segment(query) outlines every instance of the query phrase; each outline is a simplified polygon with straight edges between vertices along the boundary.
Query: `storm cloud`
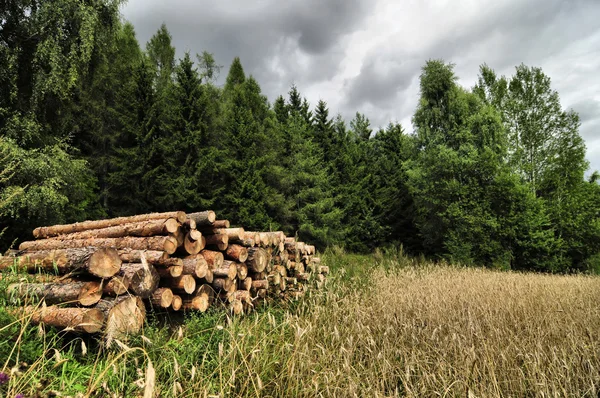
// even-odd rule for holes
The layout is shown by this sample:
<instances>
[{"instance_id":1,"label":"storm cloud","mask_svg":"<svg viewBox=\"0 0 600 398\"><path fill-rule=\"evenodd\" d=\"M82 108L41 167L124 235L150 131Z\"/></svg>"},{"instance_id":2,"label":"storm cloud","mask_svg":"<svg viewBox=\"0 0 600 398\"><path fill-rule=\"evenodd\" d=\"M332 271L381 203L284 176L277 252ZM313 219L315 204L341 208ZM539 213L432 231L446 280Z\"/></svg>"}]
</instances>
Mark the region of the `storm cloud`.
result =
<instances>
[{"instance_id":1,"label":"storm cloud","mask_svg":"<svg viewBox=\"0 0 600 398\"><path fill-rule=\"evenodd\" d=\"M581 116L581 133L588 145L588 155L592 168L600 169L600 79L597 72L600 66L600 0L507 0L485 1L416 0L399 2L391 0L286 0L235 1L181 0L165 2L158 0L130 0L123 10L124 17L134 23L140 42L145 43L164 21L171 33L180 57L185 50L195 54L205 50L214 54L217 62L225 66L223 76L234 57L239 56L247 73L255 76L271 101L288 91L291 84L296 84L313 105L321 98L328 103L332 114L339 113L349 120L356 111L364 112L376 127L385 125L390 121L399 121L410 131L410 119L418 102L418 77L427 59L443 59L456 65L455 70L463 86L470 87L476 82L479 65L486 63L500 74L511 75L518 63L541 67L552 79L554 89L558 90L564 107L575 109Z\"/></svg>"}]
</instances>

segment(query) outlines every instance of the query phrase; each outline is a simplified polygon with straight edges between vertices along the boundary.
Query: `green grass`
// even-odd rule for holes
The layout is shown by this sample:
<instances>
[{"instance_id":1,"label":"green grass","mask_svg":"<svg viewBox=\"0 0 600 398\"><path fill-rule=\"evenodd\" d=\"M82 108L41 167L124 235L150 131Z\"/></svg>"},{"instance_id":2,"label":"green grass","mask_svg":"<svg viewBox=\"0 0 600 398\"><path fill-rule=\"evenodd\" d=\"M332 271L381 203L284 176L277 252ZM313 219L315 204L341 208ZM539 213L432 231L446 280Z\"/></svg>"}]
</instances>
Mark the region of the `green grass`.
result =
<instances>
[{"instance_id":1,"label":"green grass","mask_svg":"<svg viewBox=\"0 0 600 398\"><path fill-rule=\"evenodd\" d=\"M74 335L30 325L23 319L16 319L5 309L0 309L0 371L13 374L8 383L0 386L0 396L14 397L18 392L30 397L37 392L60 391L64 396L105 397L142 397L145 391L155 397L252 396L380 396L578 396L596 396L600 390L600 340L597 332L600 328L600 278L587 276L553 276L453 267L405 257L400 250L375 253L371 256L350 255L334 249L321 257L332 270L326 289L314 292L298 303L269 305L245 317L231 317L219 310L184 316L159 313L150 316L143 334L106 350L96 337ZM0 289L5 288L7 279L1 280Z\"/></svg>"}]
</instances>

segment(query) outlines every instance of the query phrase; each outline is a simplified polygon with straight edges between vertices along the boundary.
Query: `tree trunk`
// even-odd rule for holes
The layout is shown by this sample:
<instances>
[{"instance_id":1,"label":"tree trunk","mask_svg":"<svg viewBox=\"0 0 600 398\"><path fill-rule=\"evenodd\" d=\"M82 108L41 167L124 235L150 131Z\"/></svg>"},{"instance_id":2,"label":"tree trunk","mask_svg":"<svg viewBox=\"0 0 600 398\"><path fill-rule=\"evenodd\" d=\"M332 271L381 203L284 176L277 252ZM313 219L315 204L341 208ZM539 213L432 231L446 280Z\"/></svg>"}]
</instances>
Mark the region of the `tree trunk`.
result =
<instances>
[{"instance_id":1,"label":"tree trunk","mask_svg":"<svg viewBox=\"0 0 600 398\"><path fill-rule=\"evenodd\" d=\"M200 279L205 277L208 271L208 264L204 257L199 254L186 257L183 261L183 273L193 276Z\"/></svg>"},{"instance_id":2,"label":"tree trunk","mask_svg":"<svg viewBox=\"0 0 600 398\"><path fill-rule=\"evenodd\" d=\"M146 314L145 307L140 297L126 295L113 298L100 300L96 306L104 315L106 319L106 327L105 332L108 342L115 338L121 339L133 334L139 333L142 329Z\"/></svg>"},{"instance_id":3,"label":"tree trunk","mask_svg":"<svg viewBox=\"0 0 600 398\"><path fill-rule=\"evenodd\" d=\"M28 306L23 308L24 313L31 315L31 322L35 324L42 323L51 326L63 329L72 329L78 332L93 333L99 332L102 328L105 320L104 314L99 310L95 308L62 308L55 306L51 306L39 308Z\"/></svg>"},{"instance_id":4,"label":"tree trunk","mask_svg":"<svg viewBox=\"0 0 600 398\"><path fill-rule=\"evenodd\" d=\"M247 268L253 272L262 272L266 268L267 262L267 254L265 250L260 248L248 248L248 258L246 262Z\"/></svg>"},{"instance_id":5,"label":"tree trunk","mask_svg":"<svg viewBox=\"0 0 600 398\"><path fill-rule=\"evenodd\" d=\"M238 262L242 263L246 261L248 256L248 250L244 247L240 245L234 244L228 246L226 253L227 257Z\"/></svg>"},{"instance_id":6,"label":"tree trunk","mask_svg":"<svg viewBox=\"0 0 600 398\"><path fill-rule=\"evenodd\" d=\"M192 294L196 287L196 282L193 276L189 275L181 275L180 277L167 279L169 278L160 279L160 285L164 287L168 287L172 289L176 292L184 292L188 294Z\"/></svg>"},{"instance_id":7,"label":"tree trunk","mask_svg":"<svg viewBox=\"0 0 600 398\"><path fill-rule=\"evenodd\" d=\"M236 278L237 272L237 270L236 263L232 261L226 260L225 260L222 266L218 268L213 270L213 273L215 277L223 277L228 278L232 280Z\"/></svg>"},{"instance_id":8,"label":"tree trunk","mask_svg":"<svg viewBox=\"0 0 600 398\"><path fill-rule=\"evenodd\" d=\"M27 252L20 257L9 257L0 259L0 272L12 265L15 260L18 267L26 267L28 272L35 272L39 270L52 271L56 268L60 274L65 274L78 269L83 269L93 275L103 278L111 277L119 272L121 265L121 261L116 250L111 248L105 248L86 247L82 248L60 249Z\"/></svg>"},{"instance_id":9,"label":"tree trunk","mask_svg":"<svg viewBox=\"0 0 600 398\"><path fill-rule=\"evenodd\" d=\"M209 210L207 211L199 212L188 214L186 217L195 221L198 227L205 226L210 226L214 223L216 219L216 215L214 211Z\"/></svg>"},{"instance_id":10,"label":"tree trunk","mask_svg":"<svg viewBox=\"0 0 600 398\"><path fill-rule=\"evenodd\" d=\"M131 291L136 295L142 298L149 298L159 285L160 277L157 271L151 264L135 263L124 263L122 266L122 273L129 281Z\"/></svg>"},{"instance_id":11,"label":"tree trunk","mask_svg":"<svg viewBox=\"0 0 600 398\"><path fill-rule=\"evenodd\" d=\"M222 266L224 259L224 257L222 253L218 251L203 250L200 254L204 257L208 264L211 270Z\"/></svg>"},{"instance_id":12,"label":"tree trunk","mask_svg":"<svg viewBox=\"0 0 600 398\"><path fill-rule=\"evenodd\" d=\"M46 238L56 236L63 234L67 234L94 229L100 229L118 225L133 223L151 220L174 218L181 223L185 221L186 217L184 212L169 212L165 213L155 213L139 215L128 217L122 217L102 220L86 221L72 224L48 226L36 228L33 232L34 238Z\"/></svg>"},{"instance_id":13,"label":"tree trunk","mask_svg":"<svg viewBox=\"0 0 600 398\"><path fill-rule=\"evenodd\" d=\"M113 226L105 228L77 232L56 237L56 239L65 240L81 239L100 238L118 238L128 236L144 237L173 234L180 228L180 223L174 218L165 219L150 220Z\"/></svg>"},{"instance_id":14,"label":"tree trunk","mask_svg":"<svg viewBox=\"0 0 600 398\"><path fill-rule=\"evenodd\" d=\"M217 248L218 250L222 251L227 249L229 241L229 239L227 235L217 234L213 235L207 235L206 238L206 243L208 246L212 246Z\"/></svg>"},{"instance_id":15,"label":"tree trunk","mask_svg":"<svg viewBox=\"0 0 600 398\"><path fill-rule=\"evenodd\" d=\"M150 302L154 305L158 306L162 308L168 308L172 305L173 297L174 296L172 290L168 288L157 288L150 297Z\"/></svg>"},{"instance_id":16,"label":"tree trunk","mask_svg":"<svg viewBox=\"0 0 600 398\"><path fill-rule=\"evenodd\" d=\"M22 299L44 300L49 305L67 303L77 303L85 306L89 306L98 302L102 296L102 288L100 282L70 282L68 283L18 283L9 285L7 289L9 296L13 295Z\"/></svg>"},{"instance_id":17,"label":"tree trunk","mask_svg":"<svg viewBox=\"0 0 600 398\"><path fill-rule=\"evenodd\" d=\"M113 247L119 249L123 249L128 248L142 250L163 250L169 254L173 254L177 248L177 243L175 238L164 236L156 236L154 237L133 237L111 238L94 238L78 240L47 239L35 241L23 242L20 246L20 250L47 250L71 248L100 247Z\"/></svg>"}]
</instances>

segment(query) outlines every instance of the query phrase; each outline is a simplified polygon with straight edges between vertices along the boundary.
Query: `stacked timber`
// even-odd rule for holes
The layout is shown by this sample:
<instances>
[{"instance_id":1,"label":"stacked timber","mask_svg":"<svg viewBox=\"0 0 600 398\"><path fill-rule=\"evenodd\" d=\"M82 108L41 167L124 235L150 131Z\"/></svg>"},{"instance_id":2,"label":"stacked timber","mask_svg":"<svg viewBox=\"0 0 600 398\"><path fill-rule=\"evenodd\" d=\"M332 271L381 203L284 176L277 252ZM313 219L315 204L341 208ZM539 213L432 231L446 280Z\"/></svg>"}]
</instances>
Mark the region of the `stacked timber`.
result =
<instances>
[{"instance_id":1,"label":"stacked timber","mask_svg":"<svg viewBox=\"0 0 600 398\"><path fill-rule=\"evenodd\" d=\"M21 243L19 250L8 257L0 257L0 272L15 268L30 273L28 281L9 285L7 292L11 299L20 304L32 322L88 333L103 331L114 338L137 333L142 329L147 311L159 309L170 311L205 311L212 306L226 308L234 314L242 314L273 299L296 300L303 296L310 286L322 287L329 271L315 255L315 247L285 236L283 232L250 232L241 227L232 228L228 220L217 220L213 210L185 214L180 211L148 214L36 228L33 233L36 240Z\"/></svg>"}]
</instances>

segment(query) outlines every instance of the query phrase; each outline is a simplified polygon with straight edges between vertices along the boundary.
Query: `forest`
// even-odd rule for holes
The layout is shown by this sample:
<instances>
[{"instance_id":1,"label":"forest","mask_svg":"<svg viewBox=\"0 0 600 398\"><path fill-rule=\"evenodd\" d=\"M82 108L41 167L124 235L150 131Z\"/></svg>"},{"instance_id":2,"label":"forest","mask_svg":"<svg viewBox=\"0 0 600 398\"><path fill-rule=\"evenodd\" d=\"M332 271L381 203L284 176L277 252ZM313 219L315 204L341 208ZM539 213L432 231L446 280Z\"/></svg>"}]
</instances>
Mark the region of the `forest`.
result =
<instances>
[{"instance_id":1,"label":"forest","mask_svg":"<svg viewBox=\"0 0 600 398\"><path fill-rule=\"evenodd\" d=\"M310 104L296 85L270 102L255 79L244 71L242 60L235 58L226 71L209 51L177 57L168 28L163 24L145 46L138 42L133 25L122 19L117 0L75 1L14 0L0 11L0 251L29 238L36 226L158 211L212 209L224 218L253 230L281 230L322 248L340 246L351 252L366 253L382 247L400 247L409 254L492 268L552 272L600 272L600 174L587 168L585 143L579 133L579 114L563 108L549 77L539 68L518 64L512 76L500 76L483 63L475 87L460 87L453 65L437 59L424 62L420 78L420 95L410 128L393 122L381 129L372 127L368 116L357 112L351 121L330 113L326 101ZM218 84L220 74L226 77L224 85Z\"/></svg>"}]
</instances>

